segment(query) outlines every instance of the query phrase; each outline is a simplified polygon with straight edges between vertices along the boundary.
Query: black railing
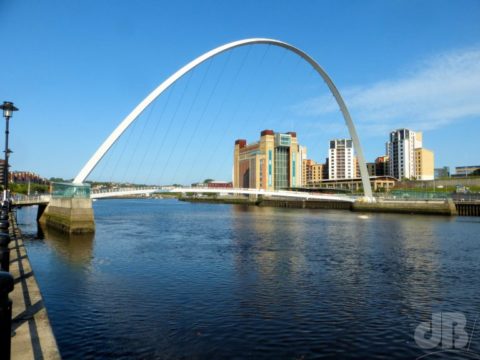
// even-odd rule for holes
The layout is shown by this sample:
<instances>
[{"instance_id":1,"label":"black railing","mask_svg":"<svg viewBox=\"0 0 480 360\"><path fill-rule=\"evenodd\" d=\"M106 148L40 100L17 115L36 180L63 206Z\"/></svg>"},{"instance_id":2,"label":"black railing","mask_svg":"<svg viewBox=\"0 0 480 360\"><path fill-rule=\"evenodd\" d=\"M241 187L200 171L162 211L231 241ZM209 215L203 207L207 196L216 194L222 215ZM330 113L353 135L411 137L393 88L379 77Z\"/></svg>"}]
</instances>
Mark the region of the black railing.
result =
<instances>
[{"instance_id":1,"label":"black railing","mask_svg":"<svg viewBox=\"0 0 480 360\"><path fill-rule=\"evenodd\" d=\"M11 353L11 339L12 317L12 302L8 294L13 291L14 285L14 281L13 276L9 273L10 257L10 252L9 245L10 241L9 224L10 201L6 201L0 208L0 263L1 267L0 276L0 359L4 359L9 360Z\"/></svg>"},{"instance_id":2,"label":"black railing","mask_svg":"<svg viewBox=\"0 0 480 360\"><path fill-rule=\"evenodd\" d=\"M0 271L0 359L10 360L11 346L12 302L10 299L8 294L13 290L14 284L14 280L11 274L7 272Z\"/></svg>"}]
</instances>

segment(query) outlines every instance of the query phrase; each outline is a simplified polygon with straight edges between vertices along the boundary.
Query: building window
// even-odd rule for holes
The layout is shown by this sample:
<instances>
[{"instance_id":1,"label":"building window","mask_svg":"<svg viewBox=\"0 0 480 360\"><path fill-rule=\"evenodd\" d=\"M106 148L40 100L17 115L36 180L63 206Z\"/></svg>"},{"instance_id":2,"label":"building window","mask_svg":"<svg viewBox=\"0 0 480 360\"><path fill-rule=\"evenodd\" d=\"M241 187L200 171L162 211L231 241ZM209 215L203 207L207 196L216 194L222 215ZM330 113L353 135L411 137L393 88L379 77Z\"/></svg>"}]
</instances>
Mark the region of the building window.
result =
<instances>
[{"instance_id":1,"label":"building window","mask_svg":"<svg viewBox=\"0 0 480 360\"><path fill-rule=\"evenodd\" d=\"M289 148L283 147L275 147L275 156L274 163L275 161L274 172L274 189L283 189L289 187L289 177L288 179L289 171L289 166L290 162L289 155Z\"/></svg>"},{"instance_id":2,"label":"building window","mask_svg":"<svg viewBox=\"0 0 480 360\"><path fill-rule=\"evenodd\" d=\"M272 186L272 150L269 150L268 153L268 186Z\"/></svg>"}]
</instances>

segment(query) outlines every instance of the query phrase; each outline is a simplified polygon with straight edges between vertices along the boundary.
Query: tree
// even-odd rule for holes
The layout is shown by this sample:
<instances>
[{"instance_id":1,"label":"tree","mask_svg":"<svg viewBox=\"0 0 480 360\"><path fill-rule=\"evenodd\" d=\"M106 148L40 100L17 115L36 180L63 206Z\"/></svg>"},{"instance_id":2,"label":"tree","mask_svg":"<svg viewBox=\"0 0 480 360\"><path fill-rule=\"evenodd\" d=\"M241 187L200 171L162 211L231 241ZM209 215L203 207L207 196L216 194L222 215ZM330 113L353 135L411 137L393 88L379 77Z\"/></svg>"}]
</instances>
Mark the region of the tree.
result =
<instances>
[{"instance_id":1,"label":"tree","mask_svg":"<svg viewBox=\"0 0 480 360\"><path fill-rule=\"evenodd\" d=\"M478 169L476 170L471 174L474 176L480 176L480 169Z\"/></svg>"},{"instance_id":2,"label":"tree","mask_svg":"<svg viewBox=\"0 0 480 360\"><path fill-rule=\"evenodd\" d=\"M210 183L214 181L213 179L205 179L203 183L207 183L206 184Z\"/></svg>"},{"instance_id":3,"label":"tree","mask_svg":"<svg viewBox=\"0 0 480 360\"><path fill-rule=\"evenodd\" d=\"M49 187L50 186L41 184L31 183L30 186L30 193L33 194L39 194L48 193L49 189ZM27 194L28 192L28 184L27 184L10 183L10 190L14 193Z\"/></svg>"},{"instance_id":4,"label":"tree","mask_svg":"<svg viewBox=\"0 0 480 360\"><path fill-rule=\"evenodd\" d=\"M52 177L48 180L52 182L65 182L67 181L62 178L58 177Z\"/></svg>"}]
</instances>

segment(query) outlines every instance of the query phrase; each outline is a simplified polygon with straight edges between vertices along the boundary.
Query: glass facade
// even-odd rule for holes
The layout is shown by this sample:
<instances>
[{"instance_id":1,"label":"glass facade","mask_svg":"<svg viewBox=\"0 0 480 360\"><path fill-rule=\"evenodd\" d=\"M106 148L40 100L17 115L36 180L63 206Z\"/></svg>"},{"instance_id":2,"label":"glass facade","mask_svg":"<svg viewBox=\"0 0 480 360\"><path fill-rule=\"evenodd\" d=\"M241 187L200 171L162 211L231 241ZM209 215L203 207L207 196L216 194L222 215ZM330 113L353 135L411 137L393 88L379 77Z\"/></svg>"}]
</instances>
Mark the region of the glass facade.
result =
<instances>
[{"instance_id":1,"label":"glass facade","mask_svg":"<svg viewBox=\"0 0 480 360\"><path fill-rule=\"evenodd\" d=\"M289 147L275 147L275 164L274 171L275 169L274 178L274 188L277 190L284 189L289 187L289 170L288 172L290 162L289 157Z\"/></svg>"},{"instance_id":2,"label":"glass facade","mask_svg":"<svg viewBox=\"0 0 480 360\"><path fill-rule=\"evenodd\" d=\"M292 154L292 183L295 184L296 184L296 154L294 151Z\"/></svg>"},{"instance_id":3,"label":"glass facade","mask_svg":"<svg viewBox=\"0 0 480 360\"><path fill-rule=\"evenodd\" d=\"M259 176L260 188L263 188L264 182L264 159L260 159L259 166Z\"/></svg>"},{"instance_id":4,"label":"glass facade","mask_svg":"<svg viewBox=\"0 0 480 360\"><path fill-rule=\"evenodd\" d=\"M268 186L272 186L272 150L269 150L268 153Z\"/></svg>"},{"instance_id":5,"label":"glass facade","mask_svg":"<svg viewBox=\"0 0 480 360\"><path fill-rule=\"evenodd\" d=\"M284 134L278 133L276 134L275 135L275 147L281 146L290 147L291 145L291 135L287 134Z\"/></svg>"},{"instance_id":6,"label":"glass facade","mask_svg":"<svg viewBox=\"0 0 480 360\"><path fill-rule=\"evenodd\" d=\"M61 183L54 183L53 181L52 185L52 198L81 198L90 199L90 193L91 189L89 184L85 184Z\"/></svg>"}]
</instances>

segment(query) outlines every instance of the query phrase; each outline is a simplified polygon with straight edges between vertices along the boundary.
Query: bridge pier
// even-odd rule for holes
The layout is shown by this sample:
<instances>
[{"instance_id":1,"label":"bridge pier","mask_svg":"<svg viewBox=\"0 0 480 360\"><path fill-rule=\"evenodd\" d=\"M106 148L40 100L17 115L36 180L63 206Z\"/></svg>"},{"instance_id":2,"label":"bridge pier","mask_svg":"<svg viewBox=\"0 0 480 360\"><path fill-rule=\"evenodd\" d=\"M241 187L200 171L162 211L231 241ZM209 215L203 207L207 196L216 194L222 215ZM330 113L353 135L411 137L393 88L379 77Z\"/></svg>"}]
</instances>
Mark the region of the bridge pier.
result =
<instances>
[{"instance_id":1,"label":"bridge pier","mask_svg":"<svg viewBox=\"0 0 480 360\"><path fill-rule=\"evenodd\" d=\"M52 197L48 205L40 216L39 223L47 227L51 227L69 233L87 233L95 231L94 217L92 203L90 196L90 185L83 185L59 183L52 183Z\"/></svg>"},{"instance_id":2,"label":"bridge pier","mask_svg":"<svg viewBox=\"0 0 480 360\"><path fill-rule=\"evenodd\" d=\"M39 221L40 221L40 219L48 205L46 204L38 204L37 216L36 220Z\"/></svg>"}]
</instances>

